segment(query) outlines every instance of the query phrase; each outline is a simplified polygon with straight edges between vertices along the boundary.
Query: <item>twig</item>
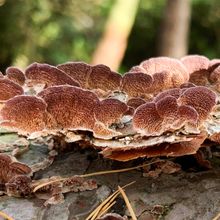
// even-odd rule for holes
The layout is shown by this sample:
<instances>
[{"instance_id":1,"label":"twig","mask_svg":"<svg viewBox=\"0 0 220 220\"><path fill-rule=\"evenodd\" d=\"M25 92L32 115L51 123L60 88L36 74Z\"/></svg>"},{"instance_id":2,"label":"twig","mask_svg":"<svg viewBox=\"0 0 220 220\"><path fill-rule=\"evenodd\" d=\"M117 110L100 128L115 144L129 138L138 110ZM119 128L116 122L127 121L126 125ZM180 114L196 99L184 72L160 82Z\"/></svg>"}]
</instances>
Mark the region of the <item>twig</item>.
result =
<instances>
[{"instance_id":1,"label":"twig","mask_svg":"<svg viewBox=\"0 0 220 220\"><path fill-rule=\"evenodd\" d=\"M123 197L127 207L129 211L132 218L132 220L137 220L137 218L131 205L129 201L127 196L124 191L119 185L118 188L118 189Z\"/></svg>"}]
</instances>

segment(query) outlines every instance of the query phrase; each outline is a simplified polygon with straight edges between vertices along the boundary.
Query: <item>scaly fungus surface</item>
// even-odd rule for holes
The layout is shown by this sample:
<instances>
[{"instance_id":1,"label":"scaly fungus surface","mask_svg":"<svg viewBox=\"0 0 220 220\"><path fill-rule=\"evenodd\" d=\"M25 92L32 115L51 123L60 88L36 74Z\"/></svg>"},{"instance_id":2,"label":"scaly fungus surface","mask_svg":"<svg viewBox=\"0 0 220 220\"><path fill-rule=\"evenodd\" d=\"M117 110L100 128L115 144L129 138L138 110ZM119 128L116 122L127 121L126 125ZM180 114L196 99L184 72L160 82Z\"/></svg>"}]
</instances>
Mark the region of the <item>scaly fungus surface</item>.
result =
<instances>
[{"instance_id":1,"label":"scaly fungus surface","mask_svg":"<svg viewBox=\"0 0 220 220\"><path fill-rule=\"evenodd\" d=\"M127 161L142 157L150 158L155 157L178 157L197 153L199 149L209 143L210 146L220 143L220 110L219 103L220 81L220 59L210 60L204 56L194 55L184 56L181 60L165 57L150 58L133 67L123 75L113 71L108 67L102 64L92 65L81 62L69 62L55 66L43 63L32 63L23 71L16 67L8 67L5 73L0 75L0 127L15 132L29 140L42 141L47 140L48 148L54 147L46 160L39 164L30 167L18 161L12 156L0 152L0 184L2 192L11 196L44 196L46 200L45 204L56 204L64 200L63 193L96 189L98 184L93 180L87 180L80 176L62 177L58 176L37 180L33 180L31 176L35 172L53 162L57 149L65 147L69 143L74 143L69 146L90 147L95 149L106 158L121 161ZM111 215L106 215L103 219L113 218L122 219L123 217Z\"/></svg>"},{"instance_id":2,"label":"scaly fungus surface","mask_svg":"<svg viewBox=\"0 0 220 220\"><path fill-rule=\"evenodd\" d=\"M132 67L128 72L122 75L113 71L108 67L102 64L93 66L82 62L67 62L56 67L46 64L34 63L26 68L25 73L15 67L9 67L6 72L6 76L0 77L0 99L2 103L2 108L0 112L0 125L30 138L36 138L41 136L60 137L69 142L75 142L79 145L93 147L101 151L104 156L114 159L126 161L139 157L174 156L193 154L200 148L205 139L219 140L218 96L219 70L220 64L219 59L210 60L204 56L194 55L184 56L181 60L165 57L151 58L142 62L140 65ZM42 89L33 91L30 89L40 84Z\"/></svg>"}]
</instances>

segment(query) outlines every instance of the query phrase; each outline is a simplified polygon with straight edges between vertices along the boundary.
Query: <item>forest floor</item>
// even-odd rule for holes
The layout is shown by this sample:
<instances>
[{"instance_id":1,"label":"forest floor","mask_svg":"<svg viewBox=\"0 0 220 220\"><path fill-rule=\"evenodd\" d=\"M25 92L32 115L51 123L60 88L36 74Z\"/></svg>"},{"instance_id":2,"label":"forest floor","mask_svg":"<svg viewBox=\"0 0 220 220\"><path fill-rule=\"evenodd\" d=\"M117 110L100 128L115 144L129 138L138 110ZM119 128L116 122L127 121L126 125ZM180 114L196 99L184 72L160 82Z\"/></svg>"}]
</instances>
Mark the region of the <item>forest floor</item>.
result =
<instances>
[{"instance_id":1,"label":"forest floor","mask_svg":"<svg viewBox=\"0 0 220 220\"><path fill-rule=\"evenodd\" d=\"M64 194L65 200L62 204L44 206L45 201L37 198L16 198L5 195L0 197L0 210L16 220L85 220L88 215L106 198L120 186L127 184L135 180L134 184L126 188L126 194L129 199L137 217L140 220L152 220L156 219L173 220L212 220L220 211L220 158L212 158L211 163L213 168L209 170L195 169L195 167L190 165L194 161L188 158L182 158L186 166L178 172L171 174L162 174L157 177L144 177L142 169L118 173L101 175L90 177L98 182L98 188L94 190L75 193L73 192ZM35 172L34 179L46 178L53 176L70 176L96 172L103 170L108 170L119 169L129 167L143 163L144 159L122 163L120 162L104 159L94 150L87 149L81 150L77 149L66 152L59 153L52 165L41 171ZM48 151L46 146L32 146L25 154L17 159L29 165L36 163L44 159L47 155ZM123 199L119 196L110 211L129 217L129 213Z\"/></svg>"}]
</instances>

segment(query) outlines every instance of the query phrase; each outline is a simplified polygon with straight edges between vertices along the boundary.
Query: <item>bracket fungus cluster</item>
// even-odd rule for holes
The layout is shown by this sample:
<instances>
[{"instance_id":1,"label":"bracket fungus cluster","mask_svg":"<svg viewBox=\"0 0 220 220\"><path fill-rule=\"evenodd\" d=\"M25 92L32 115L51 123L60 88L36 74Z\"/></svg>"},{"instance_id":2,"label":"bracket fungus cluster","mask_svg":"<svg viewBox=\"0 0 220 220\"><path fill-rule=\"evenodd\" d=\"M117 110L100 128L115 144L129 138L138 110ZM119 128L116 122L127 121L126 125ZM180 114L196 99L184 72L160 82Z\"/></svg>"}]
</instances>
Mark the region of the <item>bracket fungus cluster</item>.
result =
<instances>
[{"instance_id":1,"label":"bracket fungus cluster","mask_svg":"<svg viewBox=\"0 0 220 220\"><path fill-rule=\"evenodd\" d=\"M14 157L4 154L0 154L0 168L1 166L0 175L0 185L4 188L0 190L6 191L8 195L20 196L24 196L30 193L30 186L31 180L30 176L32 175L32 171L30 167L25 164L18 162Z\"/></svg>"},{"instance_id":2,"label":"bracket fungus cluster","mask_svg":"<svg viewBox=\"0 0 220 220\"><path fill-rule=\"evenodd\" d=\"M63 194L69 192L75 192L88 190L92 190L97 188L97 184L95 180L89 179L85 179L79 176L73 176L65 178L62 178L58 176L37 180L32 180L32 176L33 172L32 168L27 165L17 161L15 158L6 154L0 154L0 193L7 194L8 196L21 197L29 197L35 194L38 198L45 199L45 205L50 204L56 204L62 202L64 198Z\"/></svg>"},{"instance_id":3,"label":"bracket fungus cluster","mask_svg":"<svg viewBox=\"0 0 220 220\"><path fill-rule=\"evenodd\" d=\"M220 140L219 135L218 98L220 85L219 71L220 63L218 59L212 60L202 56L190 55L179 60L166 57L151 58L132 68L122 76L103 64L93 66L82 62L70 62L54 66L46 64L33 63L23 72L15 67L8 67L5 76L0 77L0 99L1 103L0 120L0 126L10 129L30 138L37 138L43 136L47 136L63 138L67 142L74 142L79 145L90 146L100 150L105 157L124 161L140 157L169 156L179 156L196 153L206 139L214 141Z\"/></svg>"},{"instance_id":4,"label":"bracket fungus cluster","mask_svg":"<svg viewBox=\"0 0 220 220\"><path fill-rule=\"evenodd\" d=\"M191 55L181 58L181 62L183 63L187 70L190 76L189 81L197 85L206 86L207 86L218 92L220 91L220 77L219 79L220 71L220 59L216 59L210 60L204 56L194 55Z\"/></svg>"}]
</instances>

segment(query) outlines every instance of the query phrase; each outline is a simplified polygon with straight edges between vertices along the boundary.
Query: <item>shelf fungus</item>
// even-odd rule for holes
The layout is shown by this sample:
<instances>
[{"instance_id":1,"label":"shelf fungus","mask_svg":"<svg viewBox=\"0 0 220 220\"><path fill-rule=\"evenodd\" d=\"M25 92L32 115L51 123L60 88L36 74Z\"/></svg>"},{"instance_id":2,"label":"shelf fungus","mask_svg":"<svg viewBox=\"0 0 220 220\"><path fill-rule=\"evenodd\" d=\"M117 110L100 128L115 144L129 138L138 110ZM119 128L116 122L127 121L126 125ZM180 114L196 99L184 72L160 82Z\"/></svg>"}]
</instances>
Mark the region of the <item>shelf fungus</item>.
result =
<instances>
[{"instance_id":1,"label":"shelf fungus","mask_svg":"<svg viewBox=\"0 0 220 220\"><path fill-rule=\"evenodd\" d=\"M34 88L38 93L39 89L41 89L52 86L59 85L66 85L79 86L79 83L74 80L73 78L69 77L66 73L55 67L48 64L33 63L26 68L25 72L26 82L29 87L34 87Z\"/></svg>"},{"instance_id":2,"label":"shelf fungus","mask_svg":"<svg viewBox=\"0 0 220 220\"><path fill-rule=\"evenodd\" d=\"M59 176L55 176L48 178L36 180L31 179L33 173L31 167L18 161L13 157L6 154L0 154L0 168L1 166L0 173L0 192L9 196L20 197L29 197L34 195L39 198L46 200L44 205L53 204L57 204L63 201L64 198L63 193L72 192L76 192L88 190L92 190L97 188L97 184L95 180L89 179L85 179L79 176L74 176L63 178Z\"/></svg>"},{"instance_id":3,"label":"shelf fungus","mask_svg":"<svg viewBox=\"0 0 220 220\"><path fill-rule=\"evenodd\" d=\"M31 181L30 175L31 176L32 175L32 171L30 167L24 164L17 161L14 157L4 154L0 154L0 168L1 166L0 175L0 183L3 189L0 190L7 192L8 195L19 196L24 196L30 193L30 190L29 185Z\"/></svg>"},{"instance_id":4,"label":"shelf fungus","mask_svg":"<svg viewBox=\"0 0 220 220\"><path fill-rule=\"evenodd\" d=\"M13 81L21 86L23 86L25 82L25 77L23 71L16 67L14 67L13 66L6 69L6 77L12 81Z\"/></svg>"},{"instance_id":5,"label":"shelf fungus","mask_svg":"<svg viewBox=\"0 0 220 220\"><path fill-rule=\"evenodd\" d=\"M187 82L189 78L189 75L185 67L179 60L171 58L165 57L158 57L156 58L152 58L144 61L138 66L132 67L130 71L123 76L121 84L121 90L128 94L129 97L136 97L143 98L148 100L153 98L157 94L162 91L167 89L179 87L182 84Z\"/></svg>"},{"instance_id":6,"label":"shelf fungus","mask_svg":"<svg viewBox=\"0 0 220 220\"><path fill-rule=\"evenodd\" d=\"M219 142L220 133L219 124L218 88L220 64L219 59L211 60L203 56L191 55L178 60L166 57L153 58L143 61L140 65L132 67L129 71L122 76L103 64L93 66L82 62L70 62L58 65L57 67L46 64L33 63L24 71L25 82L16 81L20 72L14 66L7 70L7 78L0 78L0 87L2 92L2 108L0 112L0 126L5 127L29 138L35 138L47 136L55 138L59 137L62 141L95 148L101 151L104 157L125 161L141 157L172 156L180 156L190 154L195 154L202 145L204 141L208 139L214 142ZM36 86L42 84L41 90L36 90L32 94L27 88ZM9 73L13 73L11 79Z\"/></svg>"},{"instance_id":7,"label":"shelf fungus","mask_svg":"<svg viewBox=\"0 0 220 220\"><path fill-rule=\"evenodd\" d=\"M18 95L22 95L24 92L23 88L21 86L14 82L6 78L0 78L0 105L2 106L3 102L4 103L11 98L16 96Z\"/></svg>"},{"instance_id":8,"label":"shelf fungus","mask_svg":"<svg viewBox=\"0 0 220 220\"><path fill-rule=\"evenodd\" d=\"M220 91L220 86L219 82L220 82L219 78L220 66L220 60L216 59L210 60L204 56L196 55L189 55L182 58L181 57L181 62L183 63L187 70L190 76L189 81L195 84L196 85L200 85L209 87L214 90L218 92Z\"/></svg>"},{"instance_id":9,"label":"shelf fungus","mask_svg":"<svg viewBox=\"0 0 220 220\"><path fill-rule=\"evenodd\" d=\"M102 64L97 65L93 66L90 65L82 62L66 62L68 63L61 64L57 66L57 68L63 71L79 83L82 88L91 90L95 93L100 97L107 97L111 92L119 90L120 86L121 79L121 75L115 72L111 71L112 70L108 67Z\"/></svg>"}]
</instances>

